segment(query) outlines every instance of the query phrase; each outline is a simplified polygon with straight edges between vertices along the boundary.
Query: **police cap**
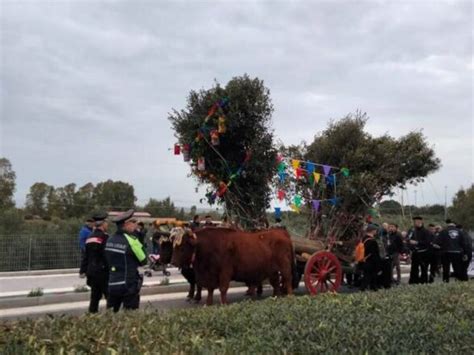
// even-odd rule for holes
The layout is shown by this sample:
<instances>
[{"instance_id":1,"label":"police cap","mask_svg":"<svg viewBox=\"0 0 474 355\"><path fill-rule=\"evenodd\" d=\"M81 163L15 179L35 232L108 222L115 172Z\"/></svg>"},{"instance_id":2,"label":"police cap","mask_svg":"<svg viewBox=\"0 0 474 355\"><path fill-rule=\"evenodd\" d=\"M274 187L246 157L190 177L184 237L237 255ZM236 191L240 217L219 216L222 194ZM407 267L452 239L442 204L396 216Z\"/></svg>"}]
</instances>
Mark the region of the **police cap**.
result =
<instances>
[{"instance_id":1,"label":"police cap","mask_svg":"<svg viewBox=\"0 0 474 355\"><path fill-rule=\"evenodd\" d=\"M102 211L97 213L92 216L92 219L96 222L105 220L108 216L108 214L107 213Z\"/></svg>"},{"instance_id":2,"label":"police cap","mask_svg":"<svg viewBox=\"0 0 474 355\"><path fill-rule=\"evenodd\" d=\"M136 219L132 218L133 215L135 211L133 210L135 209L131 209L127 211L120 214L111 220L115 223L118 224L122 224L129 220L134 221L136 221Z\"/></svg>"}]
</instances>

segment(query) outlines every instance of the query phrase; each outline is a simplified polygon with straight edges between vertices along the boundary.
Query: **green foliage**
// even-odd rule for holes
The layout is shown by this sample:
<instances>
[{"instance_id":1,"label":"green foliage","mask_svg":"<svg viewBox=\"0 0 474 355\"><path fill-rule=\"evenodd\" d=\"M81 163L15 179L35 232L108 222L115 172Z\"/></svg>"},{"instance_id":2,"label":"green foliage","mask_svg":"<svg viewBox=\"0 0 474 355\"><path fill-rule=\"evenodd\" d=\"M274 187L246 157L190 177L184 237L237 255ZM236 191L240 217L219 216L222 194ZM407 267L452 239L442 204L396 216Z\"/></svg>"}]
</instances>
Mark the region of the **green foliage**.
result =
<instances>
[{"instance_id":1,"label":"green foliage","mask_svg":"<svg viewBox=\"0 0 474 355\"><path fill-rule=\"evenodd\" d=\"M146 205L144 206L143 210L149 213L154 217L174 217L179 220L183 220L187 218L186 213L185 215L184 209L180 209L176 208L174 204L169 197L162 200L150 199Z\"/></svg>"},{"instance_id":2,"label":"green foliage","mask_svg":"<svg viewBox=\"0 0 474 355\"><path fill-rule=\"evenodd\" d=\"M460 189L456 194L453 200L452 206L449 210L449 217L453 219L457 223L463 225L464 230L474 230L474 183L467 189Z\"/></svg>"},{"instance_id":3,"label":"green foliage","mask_svg":"<svg viewBox=\"0 0 474 355\"><path fill-rule=\"evenodd\" d=\"M0 211L7 209L13 208L15 205L13 198L16 184L16 175L9 160L5 158L0 158Z\"/></svg>"},{"instance_id":4,"label":"green foliage","mask_svg":"<svg viewBox=\"0 0 474 355\"><path fill-rule=\"evenodd\" d=\"M37 182L30 187L30 190L26 198L26 202L25 211L30 214L37 216L43 217L47 216L48 200L51 200L54 191L54 187L47 184L43 182Z\"/></svg>"},{"instance_id":5,"label":"green foliage","mask_svg":"<svg viewBox=\"0 0 474 355\"><path fill-rule=\"evenodd\" d=\"M375 293L335 294L326 294L315 297L308 296L279 299L270 298L259 302L248 301L224 307L217 306L197 309L162 312L149 310L132 312L85 315L79 317L65 316L10 322L0 324L0 342L4 354L63 353L115 353L210 354L263 353L274 354L287 353L304 354L308 353L393 354L416 354L439 353L470 354L474 353L474 283L459 283L407 286Z\"/></svg>"},{"instance_id":6,"label":"green foliage","mask_svg":"<svg viewBox=\"0 0 474 355\"><path fill-rule=\"evenodd\" d=\"M136 198L134 194L134 187L126 182L109 180L97 184L94 190L94 199L97 207L100 208L112 209L122 211L135 207Z\"/></svg>"},{"instance_id":7,"label":"green foliage","mask_svg":"<svg viewBox=\"0 0 474 355\"><path fill-rule=\"evenodd\" d=\"M347 167L350 171L350 176L346 178L340 177L337 184L337 196L342 199L340 210L355 214L366 213L367 209L384 196L390 195L395 187L403 187L409 183L422 182L424 177L438 169L441 161L435 157L434 150L430 148L421 132L411 132L397 139L386 134L375 138L365 131L365 126L368 119L368 115L357 112L349 115L339 121L331 122L328 128L316 136L311 144L300 147L300 156L306 160L338 167ZM308 199L321 199L333 195L332 188L322 189L316 184L317 188L312 191Z\"/></svg>"},{"instance_id":8,"label":"green foliage","mask_svg":"<svg viewBox=\"0 0 474 355\"><path fill-rule=\"evenodd\" d=\"M224 183L229 185L222 201L228 214L243 217L241 223L248 226L253 224L252 220L264 216L270 202L270 182L276 170L276 151L273 145L273 134L270 129L271 116L273 111L269 91L258 78L251 79L248 75L233 78L224 88L218 82L210 90L190 91L186 109L179 111L175 110L169 117L178 140L181 145L191 144L191 174L202 184L208 184L208 200L212 205L214 198L212 194ZM226 132L219 135L219 145L213 146L210 141L210 131L218 128L218 116L225 116ZM213 104L225 98L229 101L205 122L206 117ZM201 157L205 158L206 171L202 172L197 170L197 160ZM204 137L197 139L197 135L201 128ZM250 157L249 161L244 164L246 157Z\"/></svg>"},{"instance_id":9,"label":"green foliage","mask_svg":"<svg viewBox=\"0 0 474 355\"><path fill-rule=\"evenodd\" d=\"M39 297L44 295L43 288L40 287L32 289L28 294L27 297Z\"/></svg>"}]
</instances>

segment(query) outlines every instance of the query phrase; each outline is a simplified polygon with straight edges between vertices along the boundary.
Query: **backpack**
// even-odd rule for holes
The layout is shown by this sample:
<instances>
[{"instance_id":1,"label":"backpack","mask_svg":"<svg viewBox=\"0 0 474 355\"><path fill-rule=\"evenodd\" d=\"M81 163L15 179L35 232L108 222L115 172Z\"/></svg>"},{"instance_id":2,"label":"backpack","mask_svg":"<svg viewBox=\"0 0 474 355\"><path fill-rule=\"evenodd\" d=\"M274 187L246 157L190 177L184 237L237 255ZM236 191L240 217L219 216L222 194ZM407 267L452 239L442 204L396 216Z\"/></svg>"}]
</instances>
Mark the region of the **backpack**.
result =
<instances>
[{"instance_id":1,"label":"backpack","mask_svg":"<svg viewBox=\"0 0 474 355\"><path fill-rule=\"evenodd\" d=\"M356 247L354 256L357 263L359 262L363 262L364 261L365 253L365 249L364 244L363 242L359 242Z\"/></svg>"}]
</instances>

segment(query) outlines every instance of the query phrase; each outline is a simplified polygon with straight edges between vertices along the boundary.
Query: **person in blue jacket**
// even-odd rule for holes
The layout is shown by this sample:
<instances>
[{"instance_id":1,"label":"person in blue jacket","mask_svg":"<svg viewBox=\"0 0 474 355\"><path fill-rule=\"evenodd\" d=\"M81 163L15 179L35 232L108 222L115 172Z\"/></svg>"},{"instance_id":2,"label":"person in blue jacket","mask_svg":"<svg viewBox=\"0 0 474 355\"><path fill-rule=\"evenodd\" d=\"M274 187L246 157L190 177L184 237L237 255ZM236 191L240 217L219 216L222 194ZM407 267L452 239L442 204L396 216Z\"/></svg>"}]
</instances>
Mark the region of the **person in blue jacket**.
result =
<instances>
[{"instance_id":1,"label":"person in blue jacket","mask_svg":"<svg viewBox=\"0 0 474 355\"><path fill-rule=\"evenodd\" d=\"M86 241L88 237L89 237L93 230L94 223L94 219L90 218L88 218L85 223L81 228L79 232L79 246L82 254L83 252L84 254L86 247Z\"/></svg>"}]
</instances>

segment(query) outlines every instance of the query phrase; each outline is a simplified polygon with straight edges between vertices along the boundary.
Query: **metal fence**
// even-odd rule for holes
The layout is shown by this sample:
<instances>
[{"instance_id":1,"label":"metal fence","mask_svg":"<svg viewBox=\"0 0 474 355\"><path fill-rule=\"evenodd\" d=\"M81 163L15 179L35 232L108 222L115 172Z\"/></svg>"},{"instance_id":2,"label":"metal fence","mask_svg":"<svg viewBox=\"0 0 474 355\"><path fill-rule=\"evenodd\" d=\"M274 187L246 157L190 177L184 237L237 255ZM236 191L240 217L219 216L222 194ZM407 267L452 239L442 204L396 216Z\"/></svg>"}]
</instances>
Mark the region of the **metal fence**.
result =
<instances>
[{"instance_id":1,"label":"metal fence","mask_svg":"<svg viewBox=\"0 0 474 355\"><path fill-rule=\"evenodd\" d=\"M77 235L53 234L55 235L48 234L46 235L36 234L34 235L0 235L0 271L17 271L30 270L53 269L78 268L80 266L81 254L79 248Z\"/></svg>"}]
</instances>

